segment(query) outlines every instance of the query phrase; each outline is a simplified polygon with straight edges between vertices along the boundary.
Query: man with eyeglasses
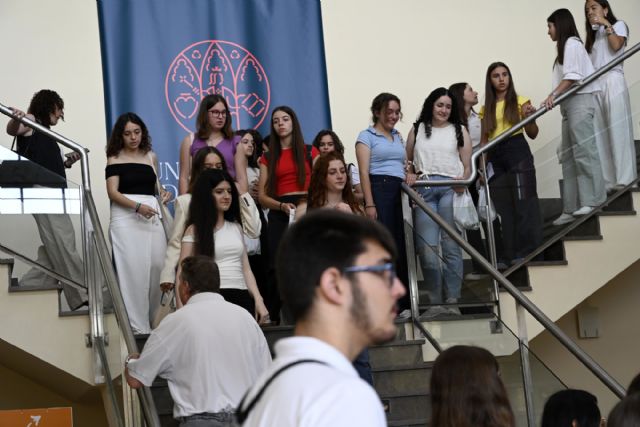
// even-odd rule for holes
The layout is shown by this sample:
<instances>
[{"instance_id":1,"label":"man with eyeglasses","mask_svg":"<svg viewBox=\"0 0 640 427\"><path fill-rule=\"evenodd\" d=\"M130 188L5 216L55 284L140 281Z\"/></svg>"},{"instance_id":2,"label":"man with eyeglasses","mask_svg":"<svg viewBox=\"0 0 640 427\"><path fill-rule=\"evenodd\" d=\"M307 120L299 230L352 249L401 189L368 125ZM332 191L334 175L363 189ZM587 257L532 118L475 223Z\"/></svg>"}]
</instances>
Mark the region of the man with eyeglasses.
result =
<instances>
[{"instance_id":1,"label":"man with eyeglasses","mask_svg":"<svg viewBox=\"0 0 640 427\"><path fill-rule=\"evenodd\" d=\"M280 245L276 263L280 292L295 321L295 336L279 340L275 346L276 359L268 371L259 378L238 405L237 420L242 426L333 426L387 426L381 402L373 388L359 377L351 362L365 347L390 341L396 336L397 301L406 293L404 287L395 275L394 265L396 250L392 237L382 225L369 219L332 210L321 209L306 215L288 230Z\"/></svg>"}]
</instances>

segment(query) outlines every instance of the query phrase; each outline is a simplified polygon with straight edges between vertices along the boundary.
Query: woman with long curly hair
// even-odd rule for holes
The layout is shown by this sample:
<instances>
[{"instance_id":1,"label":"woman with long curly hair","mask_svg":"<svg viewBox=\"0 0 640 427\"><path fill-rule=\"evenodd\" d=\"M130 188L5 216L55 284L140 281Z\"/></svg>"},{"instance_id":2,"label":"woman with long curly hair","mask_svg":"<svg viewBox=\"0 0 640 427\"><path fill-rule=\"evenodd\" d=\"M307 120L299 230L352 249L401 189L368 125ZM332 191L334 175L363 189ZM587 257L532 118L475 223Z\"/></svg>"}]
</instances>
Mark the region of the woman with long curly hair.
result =
<instances>
[{"instance_id":1,"label":"woman with long curly hair","mask_svg":"<svg viewBox=\"0 0 640 427\"><path fill-rule=\"evenodd\" d=\"M437 427L515 427L515 418L504 385L500 377L499 366L494 356L488 351L479 347L458 345L449 348L442 352L435 360L431 376L430 386L431 396L431 419L430 426Z\"/></svg>"},{"instance_id":2,"label":"woman with long curly hair","mask_svg":"<svg viewBox=\"0 0 640 427\"><path fill-rule=\"evenodd\" d=\"M327 208L341 210L345 212L364 215L361 206L355 197L352 190L346 165L342 155L335 151L321 156L316 162L313 169L309 189L308 201L306 205L306 211L318 208Z\"/></svg>"},{"instance_id":3,"label":"woman with long curly hair","mask_svg":"<svg viewBox=\"0 0 640 427\"><path fill-rule=\"evenodd\" d=\"M467 129L463 126L455 99L445 87L434 89L425 100L417 121L409 133L406 149L412 172L419 176L433 181L468 178L471 171L470 163L472 147ZM425 281L428 285L431 306L422 316L433 317L443 314L461 314L456 306L443 307L441 303L456 304L460 297L463 271L462 252L459 246L448 234L441 231L439 226L420 208L416 208L414 221L417 250ZM417 190L427 204L446 220L448 224L455 228L453 209L454 193L464 191L464 187L441 186L439 187L421 187ZM439 247L442 252L442 266L438 255Z\"/></svg>"},{"instance_id":4,"label":"woman with long curly hair","mask_svg":"<svg viewBox=\"0 0 640 427\"><path fill-rule=\"evenodd\" d=\"M155 196L157 177L157 159L151 148L151 138L145 124L139 116L134 113L125 113L117 119L107 146L107 158L106 177L107 191L111 204L111 218L109 229L113 250L113 255L119 284L133 330L137 333L147 333L151 331L150 321L160 300L160 289L158 285L166 247L166 238L160 217L160 206ZM171 194L163 191L163 201L167 202ZM147 248L141 251L141 247Z\"/></svg>"},{"instance_id":5,"label":"woman with long curly hair","mask_svg":"<svg viewBox=\"0 0 640 427\"><path fill-rule=\"evenodd\" d=\"M216 169L206 169L199 175L193 188L186 230L182 239L180 260L192 255L205 255L214 258L220 272L220 294L228 301L243 307L261 323L269 321L269 315L257 286L249 264L246 248L244 244L240 208L240 198L234 181L227 172ZM176 277L180 277L179 269Z\"/></svg>"}]
</instances>

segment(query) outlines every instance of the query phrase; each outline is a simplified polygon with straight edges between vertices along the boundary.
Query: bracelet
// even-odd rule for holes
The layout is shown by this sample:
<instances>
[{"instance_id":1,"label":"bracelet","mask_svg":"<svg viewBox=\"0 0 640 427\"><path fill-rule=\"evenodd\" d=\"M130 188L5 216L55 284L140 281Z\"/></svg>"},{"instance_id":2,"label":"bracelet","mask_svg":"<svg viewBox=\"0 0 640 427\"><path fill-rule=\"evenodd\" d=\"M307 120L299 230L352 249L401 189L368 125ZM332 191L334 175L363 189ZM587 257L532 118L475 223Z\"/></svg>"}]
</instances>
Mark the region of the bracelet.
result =
<instances>
[{"instance_id":1,"label":"bracelet","mask_svg":"<svg viewBox=\"0 0 640 427\"><path fill-rule=\"evenodd\" d=\"M283 202L280 202L279 206L279 210L282 211L282 208Z\"/></svg>"},{"instance_id":2,"label":"bracelet","mask_svg":"<svg viewBox=\"0 0 640 427\"><path fill-rule=\"evenodd\" d=\"M141 204L139 201L137 204L136 202L135 211L137 213L138 213L141 206Z\"/></svg>"},{"instance_id":3,"label":"bracelet","mask_svg":"<svg viewBox=\"0 0 640 427\"><path fill-rule=\"evenodd\" d=\"M365 205L365 209L368 208L374 208L377 206L375 205Z\"/></svg>"}]
</instances>

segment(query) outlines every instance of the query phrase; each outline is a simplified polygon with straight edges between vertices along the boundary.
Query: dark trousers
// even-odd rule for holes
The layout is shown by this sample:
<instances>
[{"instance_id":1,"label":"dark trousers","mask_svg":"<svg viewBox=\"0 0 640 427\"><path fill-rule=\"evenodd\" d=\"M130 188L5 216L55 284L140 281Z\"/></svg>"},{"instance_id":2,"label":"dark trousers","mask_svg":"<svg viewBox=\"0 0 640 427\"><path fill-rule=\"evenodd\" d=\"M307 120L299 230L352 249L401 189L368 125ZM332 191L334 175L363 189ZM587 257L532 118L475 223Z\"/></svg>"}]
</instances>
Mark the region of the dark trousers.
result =
<instances>
[{"instance_id":1,"label":"dark trousers","mask_svg":"<svg viewBox=\"0 0 640 427\"><path fill-rule=\"evenodd\" d=\"M372 386L373 386L373 381L369 353L366 347L356 358L353 362L353 365L356 370L361 378Z\"/></svg>"},{"instance_id":2,"label":"dark trousers","mask_svg":"<svg viewBox=\"0 0 640 427\"><path fill-rule=\"evenodd\" d=\"M482 239L482 235L479 229L475 230L466 230L466 234L467 240L471 246L475 249L484 257L490 261L489 250L489 246L488 237L486 242ZM502 240L502 232L500 220L497 216L496 218L492 223L494 242L495 240L496 257L498 262L504 262L509 261L504 259ZM476 186L477 178L468 188L475 206L478 207L479 194ZM476 260L472 259L473 271L478 272L483 272L483 269ZM485 236L490 236L489 235L488 226L485 221L481 221ZM490 193L493 199L493 192Z\"/></svg>"},{"instance_id":3,"label":"dark trousers","mask_svg":"<svg viewBox=\"0 0 640 427\"><path fill-rule=\"evenodd\" d=\"M372 195L377 213L377 218L391 233L397 246L398 256L396 264L396 269L397 275L400 280L407 289L407 293L399 302L399 306L401 310L410 308L410 298L408 288L408 276L407 261L401 199L401 186L403 179L396 177L384 175L370 175L371 189Z\"/></svg>"},{"instance_id":4,"label":"dark trousers","mask_svg":"<svg viewBox=\"0 0 640 427\"><path fill-rule=\"evenodd\" d=\"M269 258L268 235L268 224L261 208L258 206L261 222L260 247L260 254L249 255L248 257L251 269L256 281L258 288L267 308L269 307L268 303L268 296L271 292L268 280L268 262Z\"/></svg>"},{"instance_id":5,"label":"dark trousers","mask_svg":"<svg viewBox=\"0 0 640 427\"><path fill-rule=\"evenodd\" d=\"M218 291L228 303L229 302L239 306L245 309L250 313L252 317L255 317L255 303L248 290L229 288L222 288Z\"/></svg>"},{"instance_id":6,"label":"dark trousers","mask_svg":"<svg viewBox=\"0 0 640 427\"><path fill-rule=\"evenodd\" d=\"M282 307L282 302L278 288L275 266L277 251L281 240L289 224L289 216L282 211L270 210L268 214L268 249L269 253L268 270L268 290L267 295L262 295L273 322L280 322L280 311ZM296 204L306 196L300 195L294 195L292 196L284 196L276 198L279 202Z\"/></svg>"},{"instance_id":7,"label":"dark trousers","mask_svg":"<svg viewBox=\"0 0 640 427\"><path fill-rule=\"evenodd\" d=\"M491 153L490 158L494 171L494 175L490 181L492 198L497 212L501 219L504 255L506 259L511 260L524 257L538 247L542 240L542 223L536 185L536 176L533 158L528 144L523 134L513 136L501 144Z\"/></svg>"}]
</instances>

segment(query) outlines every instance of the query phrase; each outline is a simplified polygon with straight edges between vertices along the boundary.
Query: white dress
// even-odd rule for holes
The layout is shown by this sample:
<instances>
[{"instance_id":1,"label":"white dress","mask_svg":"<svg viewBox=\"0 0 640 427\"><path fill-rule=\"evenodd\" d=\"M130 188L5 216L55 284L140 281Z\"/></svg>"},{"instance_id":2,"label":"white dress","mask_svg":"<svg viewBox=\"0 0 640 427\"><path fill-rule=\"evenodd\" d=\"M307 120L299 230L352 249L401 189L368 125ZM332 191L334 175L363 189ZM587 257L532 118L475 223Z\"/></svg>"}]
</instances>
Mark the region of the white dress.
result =
<instances>
[{"instance_id":1,"label":"white dress","mask_svg":"<svg viewBox=\"0 0 640 427\"><path fill-rule=\"evenodd\" d=\"M616 185L627 185L637 178L636 161L629 91L625 80L622 63L608 72L600 78L601 92L596 95L597 105L595 116L596 134L596 141L607 191ZM615 58L624 53L624 46L615 53L609 45L605 29L601 26L597 31L590 57L595 69L600 68ZM613 26L615 33L625 38L625 45L629 30L623 21L617 21Z\"/></svg>"}]
</instances>

